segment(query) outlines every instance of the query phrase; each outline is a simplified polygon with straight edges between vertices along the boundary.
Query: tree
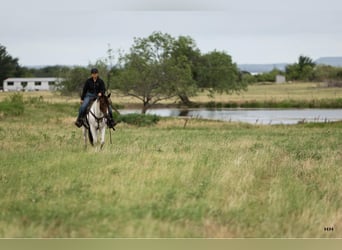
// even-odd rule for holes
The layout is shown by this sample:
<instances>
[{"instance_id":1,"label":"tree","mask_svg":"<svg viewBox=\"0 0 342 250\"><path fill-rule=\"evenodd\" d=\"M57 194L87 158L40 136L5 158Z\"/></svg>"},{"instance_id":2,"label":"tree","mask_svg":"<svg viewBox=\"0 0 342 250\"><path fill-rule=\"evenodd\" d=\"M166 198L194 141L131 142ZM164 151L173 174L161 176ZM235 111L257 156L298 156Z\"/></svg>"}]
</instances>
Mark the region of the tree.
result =
<instances>
[{"instance_id":1,"label":"tree","mask_svg":"<svg viewBox=\"0 0 342 250\"><path fill-rule=\"evenodd\" d=\"M18 62L18 58L14 58L10 55L8 53L6 50L6 48L0 44L0 86L2 89L3 85L3 81L9 77L18 76L20 76L20 68L21 68Z\"/></svg>"},{"instance_id":2,"label":"tree","mask_svg":"<svg viewBox=\"0 0 342 250\"><path fill-rule=\"evenodd\" d=\"M155 32L146 38L135 38L134 43L130 50L130 53L125 55L120 58L120 70L118 75L115 80L116 85L115 87L125 95L134 97L143 102L142 113L146 113L147 109L158 102L177 96L181 93L187 93L193 81L191 72L191 68L187 58L181 55L177 56L172 56L173 49L175 45L175 39L168 34L164 34L160 32Z\"/></svg>"},{"instance_id":3,"label":"tree","mask_svg":"<svg viewBox=\"0 0 342 250\"><path fill-rule=\"evenodd\" d=\"M329 85L327 86L336 87L342 87L342 68L330 66L328 65L319 65L315 67L314 74L314 80L320 82L325 82Z\"/></svg>"},{"instance_id":4,"label":"tree","mask_svg":"<svg viewBox=\"0 0 342 250\"><path fill-rule=\"evenodd\" d=\"M252 75L250 72L246 71L240 71L239 74L239 78L241 82L245 82L247 84L252 84L256 82L257 82L257 80L256 76Z\"/></svg>"},{"instance_id":5,"label":"tree","mask_svg":"<svg viewBox=\"0 0 342 250\"><path fill-rule=\"evenodd\" d=\"M296 63L288 65L286 67L286 78L289 80L299 80L300 78L300 72L299 65Z\"/></svg>"},{"instance_id":6,"label":"tree","mask_svg":"<svg viewBox=\"0 0 342 250\"><path fill-rule=\"evenodd\" d=\"M89 76L90 74L88 69L84 67L72 67L74 68L69 68L63 69L63 72L61 72L61 75L64 80L62 81L58 87L63 95L71 95L78 92L79 93L81 92L83 85L85 81Z\"/></svg>"},{"instance_id":7,"label":"tree","mask_svg":"<svg viewBox=\"0 0 342 250\"><path fill-rule=\"evenodd\" d=\"M227 93L231 93L246 89L247 83L243 81L236 64L233 63L231 57L225 52L214 51L209 53L208 53L201 56L200 61L197 72L198 72L197 83L199 87L204 88L208 88L212 94L213 92L221 93L225 92Z\"/></svg>"},{"instance_id":8,"label":"tree","mask_svg":"<svg viewBox=\"0 0 342 250\"><path fill-rule=\"evenodd\" d=\"M116 70L117 69L113 66L115 57L113 51L113 50L110 45L111 44L108 44L107 55L108 56L102 59L98 59L95 63L96 64L91 64L90 63L89 68L98 68L100 76L105 82L106 84L106 88L108 91L111 87L113 79Z\"/></svg>"},{"instance_id":9,"label":"tree","mask_svg":"<svg viewBox=\"0 0 342 250\"><path fill-rule=\"evenodd\" d=\"M47 66L40 68L34 68L26 69L26 71L27 71L25 75L36 77L60 77L61 72L64 72L68 70L69 68L70 67L60 65L57 65L53 66Z\"/></svg>"},{"instance_id":10,"label":"tree","mask_svg":"<svg viewBox=\"0 0 342 250\"><path fill-rule=\"evenodd\" d=\"M191 104L189 97L195 95L198 89L196 83L198 76L198 66L201 55L201 53L197 46L195 42L191 37L187 36L179 36L177 40L175 40L174 45L172 51L172 57L178 62L186 63L190 68L193 81L187 82L192 85L184 89L185 91L180 92L178 96L182 102L182 103L187 105Z\"/></svg>"},{"instance_id":11,"label":"tree","mask_svg":"<svg viewBox=\"0 0 342 250\"><path fill-rule=\"evenodd\" d=\"M314 71L315 64L311 58L304 56L300 55L298 59L298 63L291 64L286 67L286 75L287 79L292 80L301 80L305 81L313 79Z\"/></svg>"},{"instance_id":12,"label":"tree","mask_svg":"<svg viewBox=\"0 0 342 250\"><path fill-rule=\"evenodd\" d=\"M284 72L276 68L275 67L272 71L263 73L261 74L256 75L255 78L256 78L258 82L275 82L277 74L278 75L284 75Z\"/></svg>"},{"instance_id":13,"label":"tree","mask_svg":"<svg viewBox=\"0 0 342 250\"><path fill-rule=\"evenodd\" d=\"M113 63L114 57L112 53L112 50L109 45L107 52L108 57L104 59L99 59L94 63L89 63L88 67L81 67L81 66L69 68L67 67L61 67L53 66L52 69L57 68L59 71L58 76L63 77L64 81L60 83L59 88L63 95L71 95L77 93L81 93L82 88L84 83L86 79L90 77L90 68L98 68L100 77L105 81L107 90L110 88L111 77L113 74L113 68L111 68Z\"/></svg>"}]
</instances>

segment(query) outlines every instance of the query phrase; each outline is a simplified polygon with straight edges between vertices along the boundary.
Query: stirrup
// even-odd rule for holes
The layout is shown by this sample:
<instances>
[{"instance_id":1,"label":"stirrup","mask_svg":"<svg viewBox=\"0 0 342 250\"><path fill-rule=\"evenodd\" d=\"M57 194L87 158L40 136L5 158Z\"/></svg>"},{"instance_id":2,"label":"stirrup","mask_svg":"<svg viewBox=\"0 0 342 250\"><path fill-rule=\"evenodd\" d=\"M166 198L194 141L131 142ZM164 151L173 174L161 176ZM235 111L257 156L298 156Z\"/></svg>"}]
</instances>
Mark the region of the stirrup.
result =
<instances>
[{"instance_id":1,"label":"stirrup","mask_svg":"<svg viewBox=\"0 0 342 250\"><path fill-rule=\"evenodd\" d=\"M82 117L84 118L81 118L83 126L87 129L89 129L89 123L87 121L86 117Z\"/></svg>"},{"instance_id":2,"label":"stirrup","mask_svg":"<svg viewBox=\"0 0 342 250\"><path fill-rule=\"evenodd\" d=\"M114 128L117 124L113 119L109 118L108 117L107 124L108 127L113 129L114 130L116 129Z\"/></svg>"},{"instance_id":3,"label":"stirrup","mask_svg":"<svg viewBox=\"0 0 342 250\"><path fill-rule=\"evenodd\" d=\"M79 129L83 124L83 123L81 119L77 119L75 123L75 124Z\"/></svg>"}]
</instances>

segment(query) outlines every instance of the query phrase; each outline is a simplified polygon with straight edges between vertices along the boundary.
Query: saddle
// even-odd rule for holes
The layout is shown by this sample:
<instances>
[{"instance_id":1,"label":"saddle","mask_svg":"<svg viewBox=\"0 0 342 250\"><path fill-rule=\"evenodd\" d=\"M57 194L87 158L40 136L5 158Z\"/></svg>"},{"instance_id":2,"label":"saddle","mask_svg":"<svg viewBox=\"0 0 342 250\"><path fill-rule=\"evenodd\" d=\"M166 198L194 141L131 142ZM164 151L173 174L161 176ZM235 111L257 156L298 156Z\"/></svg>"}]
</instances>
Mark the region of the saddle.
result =
<instances>
[{"instance_id":1,"label":"saddle","mask_svg":"<svg viewBox=\"0 0 342 250\"><path fill-rule=\"evenodd\" d=\"M86 110L85 115L87 115L90 111L92 105L97 99L97 97L95 97L91 99L88 104Z\"/></svg>"},{"instance_id":2,"label":"saddle","mask_svg":"<svg viewBox=\"0 0 342 250\"><path fill-rule=\"evenodd\" d=\"M83 126L87 129L89 129L89 122L87 118L87 115L90 111L91 107L94 102L95 100L96 102L97 97L95 97L91 99L88 104L86 108L86 110L83 117L82 118L83 122Z\"/></svg>"},{"instance_id":3,"label":"saddle","mask_svg":"<svg viewBox=\"0 0 342 250\"><path fill-rule=\"evenodd\" d=\"M87 129L89 129L89 122L87 116L90 112L91 107L95 100L96 102L97 98L98 97L93 97L89 102L86 108L86 111L83 118L83 126ZM115 132L115 128L114 128L117 123L109 116L105 116L106 119L107 117L107 123L108 127L114 130Z\"/></svg>"}]
</instances>

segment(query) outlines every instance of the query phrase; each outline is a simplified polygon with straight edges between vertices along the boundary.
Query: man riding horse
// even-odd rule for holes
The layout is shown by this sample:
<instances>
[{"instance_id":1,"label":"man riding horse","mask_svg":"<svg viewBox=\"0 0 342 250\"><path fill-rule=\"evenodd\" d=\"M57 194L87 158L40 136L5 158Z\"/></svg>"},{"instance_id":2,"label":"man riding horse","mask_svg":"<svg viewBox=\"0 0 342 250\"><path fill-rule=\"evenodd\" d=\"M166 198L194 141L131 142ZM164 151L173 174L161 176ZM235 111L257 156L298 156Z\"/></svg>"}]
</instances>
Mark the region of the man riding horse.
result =
<instances>
[{"instance_id":1,"label":"man riding horse","mask_svg":"<svg viewBox=\"0 0 342 250\"><path fill-rule=\"evenodd\" d=\"M92 69L91 70L91 77L87 79L84 85L83 90L81 96L81 105L79 110L79 114L75 123L76 127L81 127L85 122L86 109L90 101L98 96L100 96L104 95L106 90L104 81L99 77L98 72L99 74L98 69L94 68ZM116 123L113 119L111 106L109 104L109 115L107 118L107 124L109 128L113 128L117 124Z\"/></svg>"}]
</instances>

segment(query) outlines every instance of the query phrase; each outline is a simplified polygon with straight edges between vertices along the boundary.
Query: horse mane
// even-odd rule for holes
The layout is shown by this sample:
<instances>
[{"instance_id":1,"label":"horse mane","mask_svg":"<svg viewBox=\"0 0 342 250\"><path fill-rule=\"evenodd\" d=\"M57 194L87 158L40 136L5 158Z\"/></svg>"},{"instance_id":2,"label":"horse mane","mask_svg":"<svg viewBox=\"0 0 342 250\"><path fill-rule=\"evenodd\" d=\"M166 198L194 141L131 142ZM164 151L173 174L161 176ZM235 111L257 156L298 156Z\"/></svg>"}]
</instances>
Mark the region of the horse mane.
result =
<instances>
[{"instance_id":1,"label":"horse mane","mask_svg":"<svg viewBox=\"0 0 342 250\"><path fill-rule=\"evenodd\" d=\"M102 95L98 97L98 100L100 104L100 109L102 113L107 113L108 111L108 110L110 103L109 99L106 95Z\"/></svg>"},{"instance_id":2,"label":"horse mane","mask_svg":"<svg viewBox=\"0 0 342 250\"><path fill-rule=\"evenodd\" d=\"M96 130L99 130L100 126L100 123L103 123L103 119L107 118L108 116L109 109L110 103L109 94L108 96L104 95L102 95L93 99L90 103L89 108L87 112L87 118L88 127L85 126L85 130L84 133L88 132L88 137L91 145L94 145L97 140L97 136L92 134L90 127L94 125ZM95 121L95 125L90 123L89 120L88 113L90 113L91 117L93 117L94 123ZM104 140L102 137L102 143L101 147L103 146ZM86 139L86 134L84 136ZM92 131L95 132L96 134L96 131Z\"/></svg>"}]
</instances>

